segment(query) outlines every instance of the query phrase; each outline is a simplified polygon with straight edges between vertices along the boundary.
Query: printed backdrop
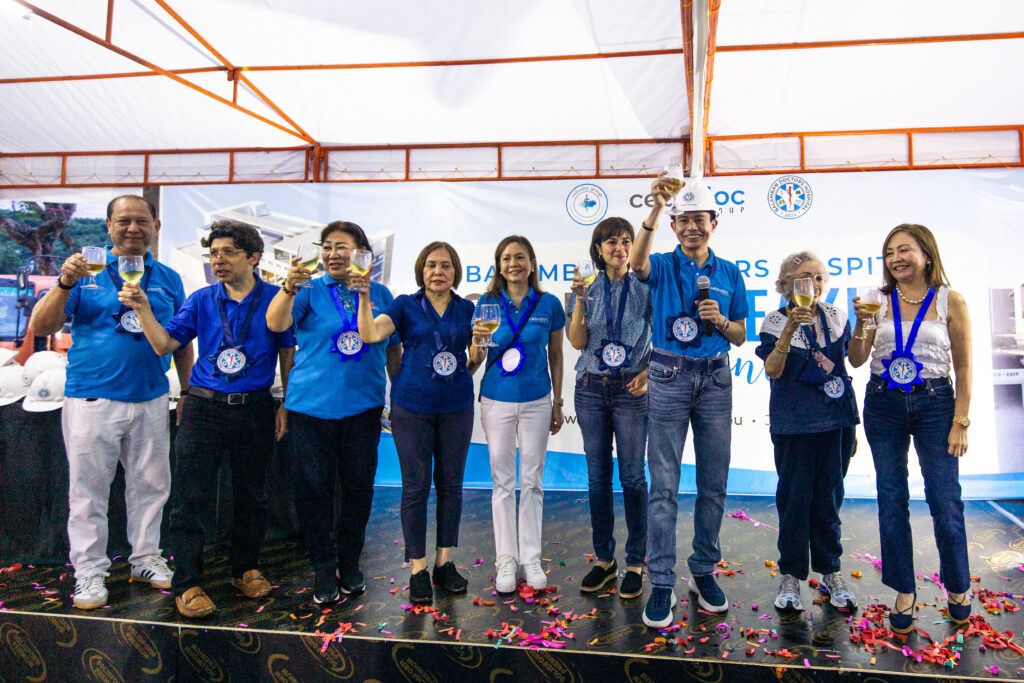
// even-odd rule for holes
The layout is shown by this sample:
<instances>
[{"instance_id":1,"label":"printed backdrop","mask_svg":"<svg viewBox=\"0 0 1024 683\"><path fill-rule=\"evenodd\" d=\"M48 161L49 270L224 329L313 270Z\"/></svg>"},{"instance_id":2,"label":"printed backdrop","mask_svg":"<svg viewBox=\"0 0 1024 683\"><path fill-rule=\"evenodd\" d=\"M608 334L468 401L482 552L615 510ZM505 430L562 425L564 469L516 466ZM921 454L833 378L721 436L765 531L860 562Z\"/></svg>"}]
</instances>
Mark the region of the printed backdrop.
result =
<instances>
[{"instance_id":1,"label":"printed backdrop","mask_svg":"<svg viewBox=\"0 0 1024 683\"><path fill-rule=\"evenodd\" d=\"M754 350L763 315L781 304L773 288L780 262L792 252L810 248L826 263L830 275L828 299L846 310L858 287L881 284L883 238L892 227L905 221L925 224L937 234L945 267L954 287L965 296L972 317L974 382L971 408L970 451L960 464L965 498L1016 498L1024 467L1019 340L1023 340L1020 307L1024 213L1024 170L813 174L705 179L723 210L710 246L718 255L738 263L746 278L750 308L747 343L730 353L735 376L730 492L773 494L776 482L768 426L768 383ZM160 259L176 267L203 226L221 209L252 203L263 204L254 212L321 223L341 218L359 223L369 234L394 233L389 286L396 295L415 291L412 264L421 247L433 239L449 241L458 249L464 268L461 296L483 293L492 271L494 245L507 234L527 235L537 250L542 288L566 299L575 262L585 258L591 229L603 216L624 216L637 228L648 212L650 182L631 178L597 181L433 182L342 184L168 186L162 194ZM572 399L577 353L565 342L565 427L550 442L544 483L547 488L586 489L586 467ZM874 496L871 455L862 432L847 480L848 496ZM467 485L490 486L484 433L477 423L466 478ZM383 440L379 484L399 483L399 475L391 441ZM682 491L694 491L692 443L683 454ZM676 243L665 218L656 236L655 251L669 251ZM911 457L912 495L923 498L923 485L915 459ZM858 401L862 401L867 365L854 372Z\"/></svg>"}]
</instances>

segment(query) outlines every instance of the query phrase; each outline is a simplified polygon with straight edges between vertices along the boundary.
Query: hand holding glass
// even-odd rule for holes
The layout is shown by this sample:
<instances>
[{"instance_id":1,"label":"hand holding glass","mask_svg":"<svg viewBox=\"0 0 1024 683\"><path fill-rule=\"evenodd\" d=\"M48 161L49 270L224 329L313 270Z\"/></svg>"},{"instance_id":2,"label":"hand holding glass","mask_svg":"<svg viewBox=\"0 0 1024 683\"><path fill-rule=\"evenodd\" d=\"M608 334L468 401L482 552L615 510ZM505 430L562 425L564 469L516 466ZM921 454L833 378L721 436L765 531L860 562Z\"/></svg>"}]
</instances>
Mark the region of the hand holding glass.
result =
<instances>
[{"instance_id":1,"label":"hand holding glass","mask_svg":"<svg viewBox=\"0 0 1024 683\"><path fill-rule=\"evenodd\" d=\"M859 303L871 316L864 325L863 330L872 330L877 329L877 324L875 316L880 309L884 299L881 290L877 287L863 287L858 290Z\"/></svg>"},{"instance_id":2,"label":"hand holding glass","mask_svg":"<svg viewBox=\"0 0 1024 683\"><path fill-rule=\"evenodd\" d=\"M299 261L299 266L315 273L320 259L320 247L309 244L299 245L297 254ZM311 283L305 281L301 286L312 287Z\"/></svg>"},{"instance_id":3,"label":"hand holding glass","mask_svg":"<svg viewBox=\"0 0 1024 683\"><path fill-rule=\"evenodd\" d=\"M106 265L106 251L103 247L91 246L83 247L82 253L86 260L86 267L90 274L87 284L83 285L83 288L96 289L100 288L96 283L95 277L105 269Z\"/></svg>"},{"instance_id":4,"label":"hand holding glass","mask_svg":"<svg viewBox=\"0 0 1024 683\"><path fill-rule=\"evenodd\" d=\"M366 249L357 249L352 252L349 265L349 270L359 276L369 276L373 266L373 256L372 252ZM369 285L361 291L369 291Z\"/></svg>"},{"instance_id":5,"label":"hand holding glass","mask_svg":"<svg viewBox=\"0 0 1024 683\"><path fill-rule=\"evenodd\" d=\"M589 287L596 280L597 274L597 268L593 261L589 260L583 260L578 263L576 267L576 271L582 279L585 286ZM586 300L587 298L586 293L579 299Z\"/></svg>"},{"instance_id":6,"label":"hand holding glass","mask_svg":"<svg viewBox=\"0 0 1024 683\"><path fill-rule=\"evenodd\" d=\"M482 304L480 308L477 324L489 330L488 336L477 346L488 347L497 347L492 338L493 333L500 325L500 307L496 304Z\"/></svg>"},{"instance_id":7,"label":"hand holding glass","mask_svg":"<svg viewBox=\"0 0 1024 683\"><path fill-rule=\"evenodd\" d=\"M679 193L684 185L684 178L682 165L677 163L665 167L663 171L669 184L667 190L673 198Z\"/></svg>"},{"instance_id":8,"label":"hand holding glass","mask_svg":"<svg viewBox=\"0 0 1024 683\"><path fill-rule=\"evenodd\" d=\"M813 304L814 298L814 287L812 278L799 278L794 281L793 298L793 302L796 306L809 307Z\"/></svg>"},{"instance_id":9,"label":"hand holding glass","mask_svg":"<svg viewBox=\"0 0 1024 683\"><path fill-rule=\"evenodd\" d=\"M118 273L125 282L136 283L140 282L144 273L144 257L140 255L133 255L129 256L120 256L118 259Z\"/></svg>"}]
</instances>

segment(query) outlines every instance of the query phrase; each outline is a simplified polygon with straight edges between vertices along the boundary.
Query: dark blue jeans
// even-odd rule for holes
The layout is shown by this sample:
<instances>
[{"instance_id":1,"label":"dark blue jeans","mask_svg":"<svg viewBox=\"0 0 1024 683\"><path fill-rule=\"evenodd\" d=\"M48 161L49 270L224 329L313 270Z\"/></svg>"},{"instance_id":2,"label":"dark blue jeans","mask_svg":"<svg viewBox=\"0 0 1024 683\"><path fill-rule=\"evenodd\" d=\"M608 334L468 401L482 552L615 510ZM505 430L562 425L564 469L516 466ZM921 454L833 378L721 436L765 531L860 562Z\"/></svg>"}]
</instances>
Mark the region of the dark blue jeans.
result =
<instances>
[{"instance_id":1,"label":"dark blue jeans","mask_svg":"<svg viewBox=\"0 0 1024 683\"><path fill-rule=\"evenodd\" d=\"M613 561L615 548L612 485L613 463L612 450L613 436L622 490L627 529L626 566L642 566L646 555L648 487L645 472L645 456L647 436L647 395L634 396L624 387L633 376L613 377L585 374L575 383L574 403L582 435L588 468L590 513L594 551L598 560L608 562Z\"/></svg>"},{"instance_id":2,"label":"dark blue jeans","mask_svg":"<svg viewBox=\"0 0 1024 683\"><path fill-rule=\"evenodd\" d=\"M829 574L839 570L842 551L839 511L844 497L843 481L853 452L856 432L852 426L819 433L797 434L772 434L775 463L779 479L775 496L779 520L778 549L780 554L779 567L782 573L804 580L808 578L808 548L810 552L810 566L816 573Z\"/></svg>"},{"instance_id":3,"label":"dark blue jeans","mask_svg":"<svg viewBox=\"0 0 1024 683\"><path fill-rule=\"evenodd\" d=\"M457 547L462 507L464 470L472 435L474 412L473 404L456 412L431 414L415 412L392 403L391 420L393 435L400 463L402 483L401 519L407 559L423 558L426 554L427 505L432 481L436 490L436 547Z\"/></svg>"},{"instance_id":4,"label":"dark blue jeans","mask_svg":"<svg viewBox=\"0 0 1024 683\"><path fill-rule=\"evenodd\" d=\"M948 453L948 439L954 413L954 391L948 379L930 381L927 387L909 394L884 388L879 378L873 377L866 389L864 412L864 428L872 452L876 473L882 560L882 583L902 593L913 593L916 587L913 560L914 548L909 520L908 453L912 436L925 486L925 497L931 513L940 562L940 578L948 591L958 593L966 592L970 586L967 544L959 475L958 459Z\"/></svg>"},{"instance_id":5,"label":"dark blue jeans","mask_svg":"<svg viewBox=\"0 0 1024 683\"><path fill-rule=\"evenodd\" d=\"M721 559L719 535L724 513L728 472L731 456L732 398L732 373L726 355L715 359L689 359L655 349L652 353L648 376L648 461L651 477L648 530L648 568L652 583L657 586L670 587L675 585L676 527L682 454L688 428L693 427L696 464L696 498L694 504L694 520L693 551L687 561L692 575L710 574Z\"/></svg>"},{"instance_id":6,"label":"dark blue jeans","mask_svg":"<svg viewBox=\"0 0 1024 683\"><path fill-rule=\"evenodd\" d=\"M223 453L227 451L231 473L233 509L230 554L233 577L240 578L247 570L256 569L267 525L268 507L265 486L267 470L274 443L274 401L268 390L263 398L241 405L232 405L191 395L185 400L184 415L175 437L176 458L172 481L169 546L175 562L172 590L175 596L203 583L204 522L213 518L212 505L216 498L217 474Z\"/></svg>"},{"instance_id":7,"label":"dark blue jeans","mask_svg":"<svg viewBox=\"0 0 1024 683\"><path fill-rule=\"evenodd\" d=\"M337 566L341 569L358 566L365 539L365 531L372 505L381 426L382 405L342 419L324 419L289 411L289 428L293 454L293 471L295 503L299 524L314 570ZM336 480L340 495L340 505L335 505Z\"/></svg>"}]
</instances>

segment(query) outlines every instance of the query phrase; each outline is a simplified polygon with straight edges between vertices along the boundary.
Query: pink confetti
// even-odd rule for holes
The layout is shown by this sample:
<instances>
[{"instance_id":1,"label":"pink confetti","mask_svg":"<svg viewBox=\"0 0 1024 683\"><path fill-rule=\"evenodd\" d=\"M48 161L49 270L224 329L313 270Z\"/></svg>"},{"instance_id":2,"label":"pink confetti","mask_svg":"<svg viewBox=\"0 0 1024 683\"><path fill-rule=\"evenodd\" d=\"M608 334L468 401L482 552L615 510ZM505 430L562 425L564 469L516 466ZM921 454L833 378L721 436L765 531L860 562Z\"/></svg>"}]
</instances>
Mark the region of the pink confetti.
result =
<instances>
[{"instance_id":1,"label":"pink confetti","mask_svg":"<svg viewBox=\"0 0 1024 683\"><path fill-rule=\"evenodd\" d=\"M778 528L768 524L750 518L741 508L734 513L728 516L750 522L756 527L763 526L778 531Z\"/></svg>"}]
</instances>

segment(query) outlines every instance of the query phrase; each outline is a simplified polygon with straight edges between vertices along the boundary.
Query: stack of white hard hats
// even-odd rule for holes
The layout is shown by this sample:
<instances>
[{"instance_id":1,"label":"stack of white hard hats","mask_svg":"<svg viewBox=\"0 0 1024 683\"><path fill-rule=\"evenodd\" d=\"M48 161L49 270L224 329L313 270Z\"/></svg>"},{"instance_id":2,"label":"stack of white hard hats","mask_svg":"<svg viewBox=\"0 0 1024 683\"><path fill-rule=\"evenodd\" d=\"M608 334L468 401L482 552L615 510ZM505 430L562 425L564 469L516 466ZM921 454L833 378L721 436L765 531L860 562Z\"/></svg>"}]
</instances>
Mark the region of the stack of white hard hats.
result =
<instances>
[{"instance_id":1,"label":"stack of white hard hats","mask_svg":"<svg viewBox=\"0 0 1024 683\"><path fill-rule=\"evenodd\" d=\"M14 363L14 359L17 355L17 352L12 349L0 348L0 367L8 365Z\"/></svg>"},{"instance_id":2,"label":"stack of white hard hats","mask_svg":"<svg viewBox=\"0 0 1024 683\"><path fill-rule=\"evenodd\" d=\"M17 402L26 396L31 385L31 381L22 366L15 363L0 367L0 406L5 406Z\"/></svg>"},{"instance_id":3,"label":"stack of white hard hats","mask_svg":"<svg viewBox=\"0 0 1024 683\"><path fill-rule=\"evenodd\" d=\"M32 354L25 363L25 370L28 375L30 380L34 380L39 375L46 370L54 368L66 368L67 364L67 358L62 354L52 351L40 351Z\"/></svg>"},{"instance_id":4,"label":"stack of white hard hats","mask_svg":"<svg viewBox=\"0 0 1024 683\"><path fill-rule=\"evenodd\" d=\"M52 351L40 351L31 355L25 363L24 371L31 384L22 405L23 409L29 412L46 412L59 409L63 406L66 375L67 360L65 355Z\"/></svg>"}]
</instances>

